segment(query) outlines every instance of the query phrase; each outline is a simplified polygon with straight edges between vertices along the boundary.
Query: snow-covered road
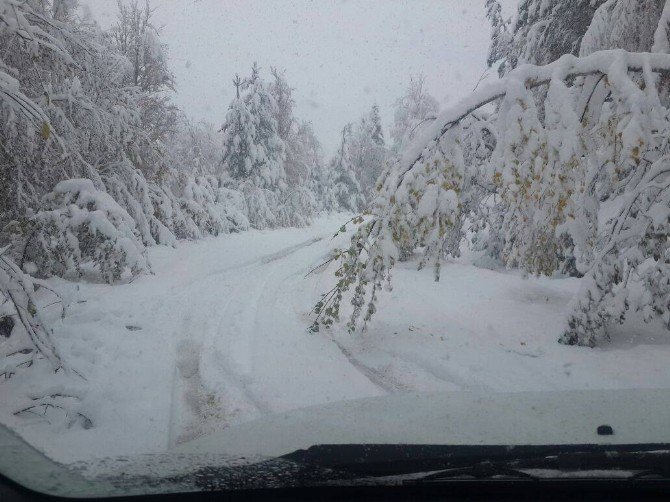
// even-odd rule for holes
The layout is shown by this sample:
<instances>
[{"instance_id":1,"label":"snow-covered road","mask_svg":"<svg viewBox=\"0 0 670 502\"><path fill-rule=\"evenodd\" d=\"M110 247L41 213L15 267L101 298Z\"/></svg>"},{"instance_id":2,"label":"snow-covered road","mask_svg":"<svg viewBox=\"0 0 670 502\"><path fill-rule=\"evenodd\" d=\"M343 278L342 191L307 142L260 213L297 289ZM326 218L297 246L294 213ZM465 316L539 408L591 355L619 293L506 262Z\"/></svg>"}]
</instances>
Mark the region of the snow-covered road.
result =
<instances>
[{"instance_id":1,"label":"snow-covered road","mask_svg":"<svg viewBox=\"0 0 670 502\"><path fill-rule=\"evenodd\" d=\"M64 281L55 281L71 304L68 317L55 330L61 347L91 384L84 405L96 424L95 431L68 432L59 438L43 438L47 450L58 459L73 460L103 452L111 456L158 451L202 434L269 413L333 401L379 395L384 391L357 369L328 337L313 335L307 332L309 310L320 292L316 281L304 279L306 272L326 259L335 243L330 238L347 217L342 215L320 220L313 228L247 232L180 244L176 249L152 248L151 258L154 273L124 285L82 284L78 286Z\"/></svg>"},{"instance_id":2,"label":"snow-covered road","mask_svg":"<svg viewBox=\"0 0 670 502\"><path fill-rule=\"evenodd\" d=\"M102 455L115 456L159 452L189 439L267 414L324 403L406 391L428 392L450 390L498 391L658 387L670 387L670 344L648 327L614 337L612 345L593 350L556 344L567 302L578 283L573 279L523 279L519 274L458 263L445 264L440 283L435 283L429 270L417 272L413 263L400 264L394 274L394 290L381 295L378 313L367 332L350 336L342 326L315 334L308 333L310 308L333 281L332 269L320 269L306 278L306 273L327 258L333 247L346 243L346 236L330 239L347 217L337 215L317 220L310 228L247 232L179 244L176 249L158 247L150 249L154 273L124 285L80 284L52 281L70 303L69 314L56 328L55 337L64 354L89 382L83 409L96 425L90 430L74 428L56 436L39 426L22 428L22 435L58 460L69 462Z\"/></svg>"}]
</instances>

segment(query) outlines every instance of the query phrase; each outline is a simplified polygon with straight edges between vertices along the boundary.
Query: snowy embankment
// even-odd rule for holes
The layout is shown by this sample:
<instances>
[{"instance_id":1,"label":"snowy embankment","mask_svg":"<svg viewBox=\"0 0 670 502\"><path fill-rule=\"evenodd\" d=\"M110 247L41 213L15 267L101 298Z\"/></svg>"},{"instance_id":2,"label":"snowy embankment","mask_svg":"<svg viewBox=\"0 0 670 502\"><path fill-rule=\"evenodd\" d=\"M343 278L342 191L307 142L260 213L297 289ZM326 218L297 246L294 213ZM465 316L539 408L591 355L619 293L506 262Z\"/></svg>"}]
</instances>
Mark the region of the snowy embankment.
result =
<instances>
[{"instance_id":1,"label":"snowy embankment","mask_svg":"<svg viewBox=\"0 0 670 502\"><path fill-rule=\"evenodd\" d=\"M82 405L96 426L90 429L73 428L56 434L45 425L12 416L11 411L0 406L0 419L56 460L72 462L93 457L131 455L160 451L198 436L271 413L330 402L406 391L479 390L506 391L602 388L670 387L670 343L648 326L615 335L612 343L596 350L557 344L568 302L579 283L574 279L524 279L517 273L479 268L463 263L445 264L439 284L429 270L417 272L413 263L400 264L394 275L394 291L381 294L378 312L366 333L349 335L343 326L313 334L308 333L310 307L333 281L331 268L322 268L305 277L306 272L325 260L333 247L347 243L346 235L330 240L347 216L320 218L309 228L246 232L179 244L177 248L155 247L148 250L154 273L122 285L76 284L60 280L50 281L70 302L69 314L55 329L54 338L64 356L88 379L89 388ZM12 386L0 385L0 403Z\"/></svg>"}]
</instances>

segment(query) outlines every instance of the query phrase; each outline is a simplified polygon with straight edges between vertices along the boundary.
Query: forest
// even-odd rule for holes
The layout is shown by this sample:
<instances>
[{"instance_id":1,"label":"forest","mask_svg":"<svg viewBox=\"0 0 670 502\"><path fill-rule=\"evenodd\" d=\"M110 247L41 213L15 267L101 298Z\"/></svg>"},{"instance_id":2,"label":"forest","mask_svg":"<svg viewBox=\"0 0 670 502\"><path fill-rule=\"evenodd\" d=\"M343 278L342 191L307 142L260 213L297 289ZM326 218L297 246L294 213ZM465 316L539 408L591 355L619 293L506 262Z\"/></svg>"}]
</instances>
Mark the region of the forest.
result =
<instances>
[{"instance_id":1,"label":"forest","mask_svg":"<svg viewBox=\"0 0 670 502\"><path fill-rule=\"evenodd\" d=\"M642 333L657 345L670 336L670 0L519 0L510 16L496 0L482 1L491 37L486 61L491 77L478 84L465 99L445 107L431 94L424 74L407 75L405 91L393 104L393 117L383 117L378 103L336 128L338 147L327 155L311 122L296 115L297 90L284 67L262 67L252 59L225 84L233 97L219 124L192 119L173 102L177 87L168 48L149 1L118 0L117 16L108 30L83 13L77 0L0 0L0 420L38 440L46 433L32 424L37 415L63 430L103 429L114 414L106 416L104 381L117 373L95 373L114 337L141 336L114 350L108 368L151 373L132 365L141 352L171 351L166 376L177 366L181 392L197 397L181 413L182 432L170 434L172 443L268 412L322 402L324 389L296 391L308 381L290 369L310 360L325 373L350 363L361 371L327 393L342 399L383 392L441 388L446 384L466 388L479 377L468 374L452 375L460 354L479 354L485 362L489 352L518 334L497 335L498 329L516 333L526 314L518 302L514 330L495 320L499 309L480 302L472 307L473 317L492 315L468 337L476 347L426 362L437 351L419 338L391 341L401 323L413 332L424 318L431 338L448 338L457 324L444 323L439 316L460 308L459 287L545 288L538 294L553 309L527 314L536 323L549 314L557 326L542 335L525 334L503 356L554 357L557 366L582 358L590 379L611 387L602 368L628 363L643 366L648 353L634 353L629 360L601 353L620 339L622 329ZM185 310L179 318L159 302L151 303L165 286L165 296L190 307L204 339L190 339L186 327L173 339L169 327L191 317ZM204 277L239 269L242 290L206 283L189 289L192 269ZM274 304L268 314L244 310L246 302L297 296L294 305ZM223 308L227 316L219 322L238 337L224 340L206 318ZM654 386L670 382L663 351L649 365L659 370ZM293 276L253 267L289 261ZM117 310L136 313L107 334ZM239 332L254 329L262 339L250 343ZM277 390L277 376L289 371L286 387ZM273 401L270 396L295 393L298 398ZM500 359L497 369L515 367L512 360ZM283 364L267 362L286 349ZM381 355L371 356L367 344L378 344ZM120 394L125 380L113 384Z\"/></svg>"}]
</instances>

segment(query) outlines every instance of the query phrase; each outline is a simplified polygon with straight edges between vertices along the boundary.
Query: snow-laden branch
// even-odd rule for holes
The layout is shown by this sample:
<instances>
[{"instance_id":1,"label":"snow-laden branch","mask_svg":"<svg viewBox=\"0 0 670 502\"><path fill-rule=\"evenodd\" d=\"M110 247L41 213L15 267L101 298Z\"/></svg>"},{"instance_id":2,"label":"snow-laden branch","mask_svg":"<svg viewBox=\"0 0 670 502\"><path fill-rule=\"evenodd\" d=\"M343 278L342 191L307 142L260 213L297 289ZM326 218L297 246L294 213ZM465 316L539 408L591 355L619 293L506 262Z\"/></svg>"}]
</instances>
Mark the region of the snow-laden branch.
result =
<instances>
[{"instance_id":1,"label":"snow-laden branch","mask_svg":"<svg viewBox=\"0 0 670 502\"><path fill-rule=\"evenodd\" d=\"M608 323L622 322L628 309L643 311L646 320L670 327L670 252L667 237L670 232L670 198L665 157L670 153L670 113L658 87L666 85L670 64L669 54L633 53L613 49L585 57L565 56L548 66L520 66L498 81L487 85L443 113L403 152L399 161L387 170L378 195L367 211L375 216L362 223L352 238L350 248L338 251L337 285L316 305L315 329L320 322L328 326L339 317L341 300L350 289L353 308L349 326L353 330L359 317L368 322L376 310L377 295L396 262L421 249L420 268L431 263L439 280L441 260L447 256L457 256L469 230L472 235L471 244L510 267L517 267L534 274L564 273L584 277L585 287L573 303L574 310L567 324L563 342L593 345L606 336ZM494 101L497 105L493 113L477 115L476 111ZM546 84L546 93L536 94L533 89ZM632 291L644 291L634 299Z\"/></svg>"},{"instance_id":2,"label":"snow-laden branch","mask_svg":"<svg viewBox=\"0 0 670 502\"><path fill-rule=\"evenodd\" d=\"M0 294L4 295L11 302L15 314L24 328L37 352L50 363L54 371L64 368L63 362L52 341L50 332L38 309L38 304L34 296L34 285L32 279L24 273L4 254L8 248L2 248L0 252Z\"/></svg>"},{"instance_id":3,"label":"snow-laden branch","mask_svg":"<svg viewBox=\"0 0 670 502\"><path fill-rule=\"evenodd\" d=\"M670 54L652 53L631 53L619 49L597 52L582 58L569 54L546 66L522 65L509 72L505 77L481 87L457 104L443 111L403 152L395 182L399 186L405 173L428 155L427 151L436 144L447 131L477 110L504 97L510 81L514 80L522 82L529 90L549 83L554 79L562 80L589 75L606 75L613 71L622 71L641 72L646 70L662 74L670 74Z\"/></svg>"}]
</instances>

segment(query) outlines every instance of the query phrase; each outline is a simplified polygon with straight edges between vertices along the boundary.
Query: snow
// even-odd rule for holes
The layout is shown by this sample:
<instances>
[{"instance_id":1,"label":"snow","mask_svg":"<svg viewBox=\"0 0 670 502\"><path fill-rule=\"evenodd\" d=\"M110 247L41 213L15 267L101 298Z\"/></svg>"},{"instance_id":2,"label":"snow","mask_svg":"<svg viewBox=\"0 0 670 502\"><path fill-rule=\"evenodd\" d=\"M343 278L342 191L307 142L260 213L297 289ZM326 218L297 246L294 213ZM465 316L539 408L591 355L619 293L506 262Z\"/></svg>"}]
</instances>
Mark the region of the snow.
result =
<instances>
[{"instance_id":1,"label":"snow","mask_svg":"<svg viewBox=\"0 0 670 502\"><path fill-rule=\"evenodd\" d=\"M670 37L668 36L668 32L670 21L670 3L665 2L657 28L654 34L654 43L651 50L653 52L670 53Z\"/></svg>"},{"instance_id":2,"label":"snow","mask_svg":"<svg viewBox=\"0 0 670 502\"><path fill-rule=\"evenodd\" d=\"M523 278L520 273L474 267L476 255L443 265L441 282L435 282L431 270L416 271L416 262L400 263L394 273L394 291L379 296L378 311L365 333L348 334L343 323L311 335L306 328L312 323L308 314L317 296L333 285L333 265L319 268L305 278L306 273L327 259L331 250L348 242L346 234L330 239L351 215L320 217L309 228L251 231L178 243L175 249L161 246L148 248L154 272L126 284L75 283L53 278L47 283L62 293L69 306L66 318L56 323L53 338L63 358L86 377L88 388L79 410L95 423L92 429L75 427L56 433L42 423L13 417L8 406L0 406L0 420L57 461L68 463L92 459L162 452L194 438L276 413L338 401L408 392L467 391L499 392L503 391L664 388L670 386L670 343L654 325L634 324L619 328L610 344L594 349L557 344L567 306L579 283L576 279ZM7 403L15 389L11 380L0 386L0 403Z\"/></svg>"},{"instance_id":3,"label":"snow","mask_svg":"<svg viewBox=\"0 0 670 502\"><path fill-rule=\"evenodd\" d=\"M111 282L151 269L146 257L146 249L138 235L135 221L108 193L95 189L92 181L88 179L70 179L58 183L53 191L44 197L45 208L35 215L36 228L34 241L26 252L26 256L39 263L41 272L45 276L61 274L69 278L86 276Z\"/></svg>"},{"instance_id":4,"label":"snow","mask_svg":"<svg viewBox=\"0 0 670 502\"><path fill-rule=\"evenodd\" d=\"M501 79L487 84L475 91L455 105L442 111L432 123L421 131L403 151L401 157L402 173L411 168L429 148L428 147L447 130L473 111L503 96L509 91L508 87L516 81L536 86L543 82L549 82L558 75L587 75L597 73L608 73L614 69L613 62L617 62L627 66L629 70L636 69L640 70L647 66L659 71L670 72L670 59L666 54L656 53L626 53L618 49L602 51L580 58L567 54L552 63L543 66L523 65L516 68L508 74L509 79ZM622 65L621 72L626 67Z\"/></svg>"},{"instance_id":5,"label":"snow","mask_svg":"<svg viewBox=\"0 0 670 502\"><path fill-rule=\"evenodd\" d=\"M227 454L233 457L244 456L276 457L316 445L400 444L419 445L507 445L511 452L517 446L540 445L637 445L661 444L668 440L667 424L670 419L669 394L667 390L647 389L633 392L624 390L529 392L500 393L468 392L447 392L432 394L404 393L308 408L267 417L222 431L179 446L175 452L190 454ZM597 426L604 423L610 424L615 433L609 436L597 435Z\"/></svg>"}]
</instances>

